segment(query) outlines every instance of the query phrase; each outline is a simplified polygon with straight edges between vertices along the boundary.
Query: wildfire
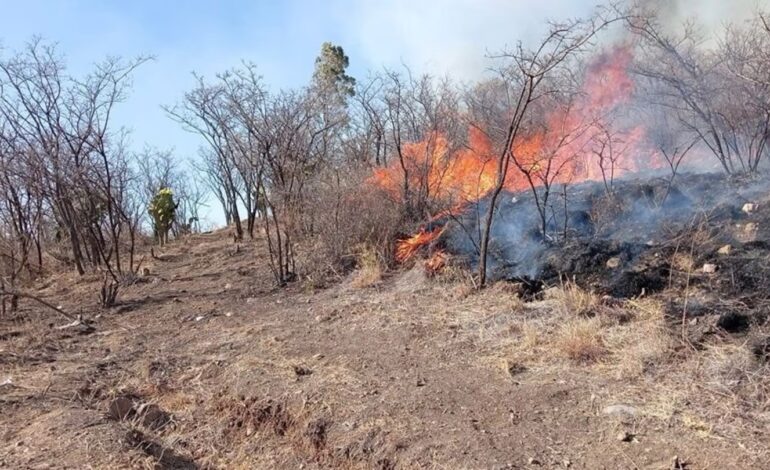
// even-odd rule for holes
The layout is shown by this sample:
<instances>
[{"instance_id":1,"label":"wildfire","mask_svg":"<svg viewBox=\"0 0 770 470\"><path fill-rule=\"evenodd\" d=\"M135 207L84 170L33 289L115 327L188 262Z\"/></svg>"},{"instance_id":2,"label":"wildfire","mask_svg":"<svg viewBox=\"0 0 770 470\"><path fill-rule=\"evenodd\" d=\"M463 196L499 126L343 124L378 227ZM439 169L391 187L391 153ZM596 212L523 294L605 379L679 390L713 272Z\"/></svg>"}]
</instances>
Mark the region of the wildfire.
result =
<instances>
[{"instance_id":1,"label":"wildfire","mask_svg":"<svg viewBox=\"0 0 770 470\"><path fill-rule=\"evenodd\" d=\"M427 245L441 236L444 230L444 226L431 231L424 228L422 228L414 235L408 238L399 241L396 248L396 260L402 263L412 258L420 248Z\"/></svg>"},{"instance_id":2,"label":"wildfire","mask_svg":"<svg viewBox=\"0 0 770 470\"><path fill-rule=\"evenodd\" d=\"M436 250L425 263L425 270L428 275L434 275L442 270L446 266L447 262L448 256L446 252L442 250Z\"/></svg>"},{"instance_id":3,"label":"wildfire","mask_svg":"<svg viewBox=\"0 0 770 470\"><path fill-rule=\"evenodd\" d=\"M504 182L505 189L515 191L526 189L530 183L527 173L537 185L545 180L551 183L574 183L600 180L608 176L610 164L613 178L657 163L650 160L650 153L640 152L639 143L644 139L644 130L640 127L625 129L616 127L606 116L630 100L635 85L627 72L632 56L630 47L620 46L599 55L587 67L581 94L566 108L554 108L542 115L541 125L530 126L529 133L519 137L512 143L512 151L518 165L510 168ZM410 143L403 146L401 159L387 167L376 170L371 181L395 197L402 197L405 185L411 188L424 187L430 197L447 201L457 209L482 198L495 187L497 175L497 155L486 133L476 126L470 126L467 147L454 149L444 136L434 132L424 141ZM422 247L437 239L444 228L429 230L424 227L413 236L398 242L395 258L400 262L410 259ZM599 154L596 148L597 137L603 132L613 143L611 155ZM639 157L647 157L647 161L640 161ZM404 174L408 174L408 180L404 182Z\"/></svg>"}]
</instances>

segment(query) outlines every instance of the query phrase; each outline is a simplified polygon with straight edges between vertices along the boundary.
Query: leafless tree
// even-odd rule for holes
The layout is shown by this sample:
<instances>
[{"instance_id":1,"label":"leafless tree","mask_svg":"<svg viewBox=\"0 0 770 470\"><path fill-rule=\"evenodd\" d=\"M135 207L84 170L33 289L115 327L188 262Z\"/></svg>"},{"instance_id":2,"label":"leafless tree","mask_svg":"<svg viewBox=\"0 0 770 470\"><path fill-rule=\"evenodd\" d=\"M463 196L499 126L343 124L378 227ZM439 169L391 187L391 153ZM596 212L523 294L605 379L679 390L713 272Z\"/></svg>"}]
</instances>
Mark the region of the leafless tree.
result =
<instances>
[{"instance_id":1,"label":"leafless tree","mask_svg":"<svg viewBox=\"0 0 770 470\"><path fill-rule=\"evenodd\" d=\"M188 131L198 134L205 140L207 147L203 152L206 169L210 172L209 177L209 184L220 184L216 192L224 203L228 221L234 224L236 239L243 239L243 232L238 201L243 198L243 182L237 170L236 162L237 158L233 140L230 135L233 124L233 117L228 104L226 90L220 83L209 84L201 77L196 75L197 84L194 89L186 93L182 101L174 106L163 106L166 113L173 119L181 124Z\"/></svg>"},{"instance_id":2,"label":"leafless tree","mask_svg":"<svg viewBox=\"0 0 770 470\"><path fill-rule=\"evenodd\" d=\"M766 60L757 60L768 46L767 36L761 30L764 26L760 18L747 28L728 26L718 48L707 47L702 34L697 25L691 22L684 24L679 32L671 32L662 26L658 11L646 4L642 4L627 22L630 31L638 36L641 55L635 67L635 73L647 80L649 96L653 97L657 105L664 106L677 116L682 125L697 136L716 158L727 174L755 173L767 151L768 126L770 122L767 105L767 84L763 83L767 70Z\"/></svg>"},{"instance_id":3,"label":"leafless tree","mask_svg":"<svg viewBox=\"0 0 770 470\"><path fill-rule=\"evenodd\" d=\"M509 85L508 102L508 124L502 129L492 129L488 132L497 132L492 141L497 143L498 153L496 176L497 181L490 195L488 210L482 226L482 234L480 242L480 256L478 270L479 285L483 287L486 283L487 260L490 235L498 198L504 187L511 163L520 170L527 168L527 163L523 160L518 148L519 143L524 136L523 130L530 116L531 106L550 91L542 86L563 67L569 66L569 60L585 48L600 30L610 23L617 20L616 16L609 17L601 13L586 20L574 20L564 23L552 23L548 33L539 45L532 49L525 48L521 43L513 50L505 52L496 58L505 62L499 71L502 78Z\"/></svg>"},{"instance_id":4,"label":"leafless tree","mask_svg":"<svg viewBox=\"0 0 770 470\"><path fill-rule=\"evenodd\" d=\"M80 79L66 74L64 62L54 46L35 39L20 52L0 61L0 120L3 128L1 137L5 163L13 165L2 168L8 184L13 173L17 175L14 191L26 201L34 201L35 211L24 216L24 224L35 231L34 239L38 252L38 265L42 264L40 245L43 221L53 219L70 244L73 264L82 275L88 266L105 270L115 287L123 274L134 270L134 241L138 227L133 209L135 193L131 190L132 176L125 151L124 134L113 129L112 118L114 106L124 100L131 86L130 76L134 70L150 58L142 57L128 61L117 58L109 58L95 65L93 71ZM45 216L44 211L50 211L50 218Z\"/></svg>"}]
</instances>

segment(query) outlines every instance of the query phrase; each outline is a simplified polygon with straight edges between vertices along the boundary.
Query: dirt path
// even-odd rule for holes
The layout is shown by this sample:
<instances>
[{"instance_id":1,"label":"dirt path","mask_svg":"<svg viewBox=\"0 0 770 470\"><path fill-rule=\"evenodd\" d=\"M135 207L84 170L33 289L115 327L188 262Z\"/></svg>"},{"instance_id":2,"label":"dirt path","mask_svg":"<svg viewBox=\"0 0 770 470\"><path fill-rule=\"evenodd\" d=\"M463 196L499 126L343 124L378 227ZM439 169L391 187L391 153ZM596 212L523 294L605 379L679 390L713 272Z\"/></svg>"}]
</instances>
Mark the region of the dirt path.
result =
<instances>
[{"instance_id":1,"label":"dirt path","mask_svg":"<svg viewBox=\"0 0 770 470\"><path fill-rule=\"evenodd\" d=\"M656 385L644 377L632 381L609 374L601 364L578 365L513 356L509 351L529 340L521 322L549 314L542 305L523 306L501 289L463 297L450 286L427 282L416 270L395 275L376 288L355 289L344 283L323 291L272 290L262 246L244 243L237 252L220 234L197 236L169 247L163 261L153 262L150 277L122 292L123 304L97 319L97 332L89 335L52 328L50 314L25 303L21 319L0 319L0 447L0 468L160 467L165 468L506 468L669 469L676 455L684 468L762 468L759 456L675 419L676 412L653 414L648 395ZM72 311L95 312L95 283L59 278L39 291ZM142 422L142 416L122 421L109 416L109 406L117 396L156 405L173 420L159 429ZM630 405L614 414L605 413L608 405Z\"/></svg>"}]
</instances>

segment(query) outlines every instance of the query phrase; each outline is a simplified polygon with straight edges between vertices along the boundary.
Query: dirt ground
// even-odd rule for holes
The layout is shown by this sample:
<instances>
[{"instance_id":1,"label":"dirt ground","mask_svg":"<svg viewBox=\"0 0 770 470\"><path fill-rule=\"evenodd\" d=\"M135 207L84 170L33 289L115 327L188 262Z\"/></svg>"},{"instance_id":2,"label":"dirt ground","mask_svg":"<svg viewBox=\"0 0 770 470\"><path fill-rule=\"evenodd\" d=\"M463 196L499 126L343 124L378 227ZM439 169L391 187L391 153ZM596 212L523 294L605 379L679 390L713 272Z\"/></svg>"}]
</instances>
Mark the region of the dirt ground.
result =
<instances>
[{"instance_id":1,"label":"dirt ground","mask_svg":"<svg viewBox=\"0 0 770 470\"><path fill-rule=\"evenodd\" d=\"M502 283L477 294L461 281L426 279L420 268L389 274L373 287L358 288L348 281L316 291L299 285L274 290L261 241L244 243L237 249L223 233L212 233L172 243L149 267L151 273L121 292L121 304L108 312L97 308L98 279L59 275L37 286L37 294L69 311L95 318L96 331L85 335L74 328L58 329L68 321L24 299L15 317L0 320L0 468L458 468L691 469L770 468L767 445L770 414L756 383L767 370L748 352L748 338L715 335L707 346L692 348L676 340L677 332L654 299L641 299L603 307L562 286L545 299L525 304ZM583 301L600 313L589 317L569 316Z\"/></svg>"}]
</instances>

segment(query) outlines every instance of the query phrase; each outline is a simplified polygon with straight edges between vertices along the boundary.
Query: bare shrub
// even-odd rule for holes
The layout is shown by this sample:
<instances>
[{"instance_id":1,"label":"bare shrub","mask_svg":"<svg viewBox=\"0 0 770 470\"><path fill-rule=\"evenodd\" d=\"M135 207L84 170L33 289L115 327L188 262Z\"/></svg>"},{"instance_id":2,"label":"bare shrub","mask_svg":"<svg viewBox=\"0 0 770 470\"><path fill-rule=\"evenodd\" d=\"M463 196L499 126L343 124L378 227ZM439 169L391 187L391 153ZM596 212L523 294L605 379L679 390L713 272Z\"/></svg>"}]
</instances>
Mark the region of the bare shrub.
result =
<instances>
[{"instance_id":1,"label":"bare shrub","mask_svg":"<svg viewBox=\"0 0 770 470\"><path fill-rule=\"evenodd\" d=\"M334 172L324 176L313 188L313 197L305 214L305 225L308 229L300 250L303 252L301 270L303 277L311 279L324 279L331 274L340 276L356 267L356 254L360 255L360 247L364 246L368 257L377 258L380 268L386 267L393 259L393 244L401 226L401 217L399 205L383 195L381 190L366 183L363 170L357 172L342 174Z\"/></svg>"}]
</instances>

